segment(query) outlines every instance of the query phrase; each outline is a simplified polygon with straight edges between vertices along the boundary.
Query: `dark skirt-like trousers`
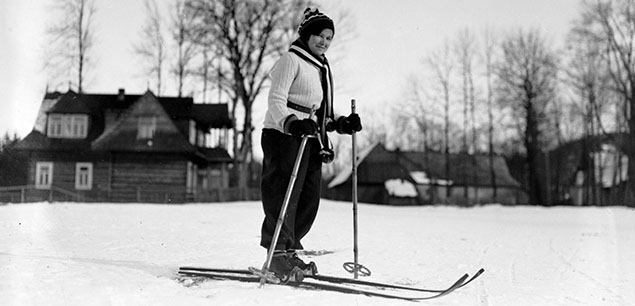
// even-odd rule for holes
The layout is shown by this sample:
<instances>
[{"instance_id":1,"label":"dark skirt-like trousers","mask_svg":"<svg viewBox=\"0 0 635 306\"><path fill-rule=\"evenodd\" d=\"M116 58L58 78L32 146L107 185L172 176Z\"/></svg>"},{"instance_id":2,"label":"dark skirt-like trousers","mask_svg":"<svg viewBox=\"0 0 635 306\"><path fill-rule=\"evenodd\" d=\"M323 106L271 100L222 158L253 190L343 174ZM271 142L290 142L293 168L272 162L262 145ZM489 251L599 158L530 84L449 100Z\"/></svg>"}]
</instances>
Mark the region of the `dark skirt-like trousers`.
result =
<instances>
[{"instance_id":1,"label":"dark skirt-like trousers","mask_svg":"<svg viewBox=\"0 0 635 306\"><path fill-rule=\"evenodd\" d=\"M261 186L262 203L265 215L261 232L261 246L268 248L272 241L276 225L284 200L300 145L301 138L285 134L273 129L263 129L261 144L264 153ZM307 143L288 206L286 215L275 250L297 250L304 249L300 241L310 230L316 217L319 205L321 178L321 159L319 154L320 148L319 141L315 138L310 138Z\"/></svg>"}]
</instances>

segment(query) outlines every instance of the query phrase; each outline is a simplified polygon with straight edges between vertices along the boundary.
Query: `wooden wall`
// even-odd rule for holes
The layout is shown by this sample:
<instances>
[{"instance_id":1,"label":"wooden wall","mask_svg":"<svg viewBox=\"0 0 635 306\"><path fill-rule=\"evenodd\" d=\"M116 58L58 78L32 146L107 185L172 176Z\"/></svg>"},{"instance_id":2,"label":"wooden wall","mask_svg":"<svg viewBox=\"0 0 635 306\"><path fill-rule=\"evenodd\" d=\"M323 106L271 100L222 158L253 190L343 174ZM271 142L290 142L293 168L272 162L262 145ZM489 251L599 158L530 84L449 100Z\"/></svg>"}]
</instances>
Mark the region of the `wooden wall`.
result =
<instances>
[{"instance_id":1,"label":"wooden wall","mask_svg":"<svg viewBox=\"0 0 635 306\"><path fill-rule=\"evenodd\" d=\"M157 202L168 203L175 202L180 203L186 201L186 189L187 161L182 157L171 155L164 155L155 153L151 156L143 154L125 153L117 153L112 155L110 174L110 197L113 202Z\"/></svg>"}]
</instances>

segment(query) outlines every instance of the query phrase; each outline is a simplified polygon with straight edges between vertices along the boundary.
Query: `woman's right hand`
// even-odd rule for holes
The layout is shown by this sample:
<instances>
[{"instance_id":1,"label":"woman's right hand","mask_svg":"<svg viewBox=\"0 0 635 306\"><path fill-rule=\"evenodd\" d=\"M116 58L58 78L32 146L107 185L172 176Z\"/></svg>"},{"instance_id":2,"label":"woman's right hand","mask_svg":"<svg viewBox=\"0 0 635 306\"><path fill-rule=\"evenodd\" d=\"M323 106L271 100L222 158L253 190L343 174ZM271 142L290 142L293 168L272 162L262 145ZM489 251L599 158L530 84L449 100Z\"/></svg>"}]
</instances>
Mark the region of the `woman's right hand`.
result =
<instances>
[{"instance_id":1,"label":"woman's right hand","mask_svg":"<svg viewBox=\"0 0 635 306\"><path fill-rule=\"evenodd\" d=\"M317 133L318 128L317 124L314 120L306 118L308 119L296 120L289 123L289 133L295 136L300 137L306 135L313 135Z\"/></svg>"}]
</instances>

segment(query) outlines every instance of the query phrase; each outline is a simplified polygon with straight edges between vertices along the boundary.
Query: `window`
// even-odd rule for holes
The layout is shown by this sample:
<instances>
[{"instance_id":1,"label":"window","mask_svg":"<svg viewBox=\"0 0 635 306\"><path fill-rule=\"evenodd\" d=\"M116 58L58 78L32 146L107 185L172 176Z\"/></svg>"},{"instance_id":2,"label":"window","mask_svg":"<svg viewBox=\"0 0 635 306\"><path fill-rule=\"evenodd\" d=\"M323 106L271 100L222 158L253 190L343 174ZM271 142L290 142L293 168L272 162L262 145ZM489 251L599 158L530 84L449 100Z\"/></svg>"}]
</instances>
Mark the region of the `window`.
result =
<instances>
[{"instance_id":1,"label":"window","mask_svg":"<svg viewBox=\"0 0 635 306\"><path fill-rule=\"evenodd\" d=\"M58 114L53 114L49 116L48 129L48 135L49 137L60 138L62 137L62 126L63 116Z\"/></svg>"},{"instance_id":2,"label":"window","mask_svg":"<svg viewBox=\"0 0 635 306\"><path fill-rule=\"evenodd\" d=\"M202 132L199 131L197 134L198 135L197 140L198 138L196 145L200 147L205 147L206 145L206 134Z\"/></svg>"},{"instance_id":3,"label":"window","mask_svg":"<svg viewBox=\"0 0 635 306\"><path fill-rule=\"evenodd\" d=\"M196 194L197 179L197 175L198 169L197 165L191 162L188 162L187 165L186 187L187 192L190 193Z\"/></svg>"},{"instance_id":4,"label":"window","mask_svg":"<svg viewBox=\"0 0 635 306\"><path fill-rule=\"evenodd\" d=\"M92 189L93 167L92 163L77 163L76 165L75 188L78 190L88 190Z\"/></svg>"},{"instance_id":5,"label":"window","mask_svg":"<svg viewBox=\"0 0 635 306\"><path fill-rule=\"evenodd\" d=\"M72 116L68 115L64 115L66 116L63 116L62 125L62 136L65 138L73 138L72 135L72 128L73 120Z\"/></svg>"},{"instance_id":6,"label":"window","mask_svg":"<svg viewBox=\"0 0 635 306\"><path fill-rule=\"evenodd\" d=\"M139 117L138 120L138 132L137 139L151 139L153 138L156 131L156 117L152 116L153 117Z\"/></svg>"},{"instance_id":7,"label":"window","mask_svg":"<svg viewBox=\"0 0 635 306\"><path fill-rule=\"evenodd\" d=\"M87 116L85 115L76 115L72 117L73 119L71 123L72 129L71 134L73 137L71 138L85 138L87 135Z\"/></svg>"},{"instance_id":8,"label":"window","mask_svg":"<svg viewBox=\"0 0 635 306\"><path fill-rule=\"evenodd\" d=\"M35 185L36 189L50 189L52 184L53 174L53 162L36 162L36 168Z\"/></svg>"},{"instance_id":9,"label":"window","mask_svg":"<svg viewBox=\"0 0 635 306\"><path fill-rule=\"evenodd\" d=\"M48 136L52 138L62 138L81 139L86 138L88 127L88 115L51 114L49 115L48 130Z\"/></svg>"},{"instance_id":10,"label":"window","mask_svg":"<svg viewBox=\"0 0 635 306\"><path fill-rule=\"evenodd\" d=\"M197 136L196 123L195 121L191 120L189 122L189 140L190 144L195 145L196 145Z\"/></svg>"}]
</instances>

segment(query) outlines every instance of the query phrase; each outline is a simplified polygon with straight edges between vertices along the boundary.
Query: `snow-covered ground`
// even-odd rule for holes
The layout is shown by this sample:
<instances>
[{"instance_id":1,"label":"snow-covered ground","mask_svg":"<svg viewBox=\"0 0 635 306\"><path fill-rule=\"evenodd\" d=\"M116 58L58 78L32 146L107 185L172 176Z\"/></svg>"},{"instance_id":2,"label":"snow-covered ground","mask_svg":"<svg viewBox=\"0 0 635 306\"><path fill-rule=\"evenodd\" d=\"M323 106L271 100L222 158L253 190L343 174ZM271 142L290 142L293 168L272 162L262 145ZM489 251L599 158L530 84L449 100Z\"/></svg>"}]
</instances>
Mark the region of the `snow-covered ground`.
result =
<instances>
[{"instance_id":1,"label":"snow-covered ground","mask_svg":"<svg viewBox=\"0 0 635 306\"><path fill-rule=\"evenodd\" d=\"M255 284L226 281L210 281L188 287L176 280L176 268L185 265L235 268L262 265L266 251L258 246L262 214L259 202L236 203L179 205L43 203L0 205L0 304L7 305L414 305L410 302L328 292L312 291L269 285L262 289ZM465 209L450 207L395 207L359 205L359 261L373 271L369 280L437 288L444 288L465 272L472 273L482 267L487 270L478 280L448 296L421 303L432 305L635 305L635 210L625 208L569 208L505 207L496 205ZM323 274L353 277L341 268L343 262L352 260L352 211L351 204L324 200L315 226L303 243Z\"/></svg>"}]
</instances>

